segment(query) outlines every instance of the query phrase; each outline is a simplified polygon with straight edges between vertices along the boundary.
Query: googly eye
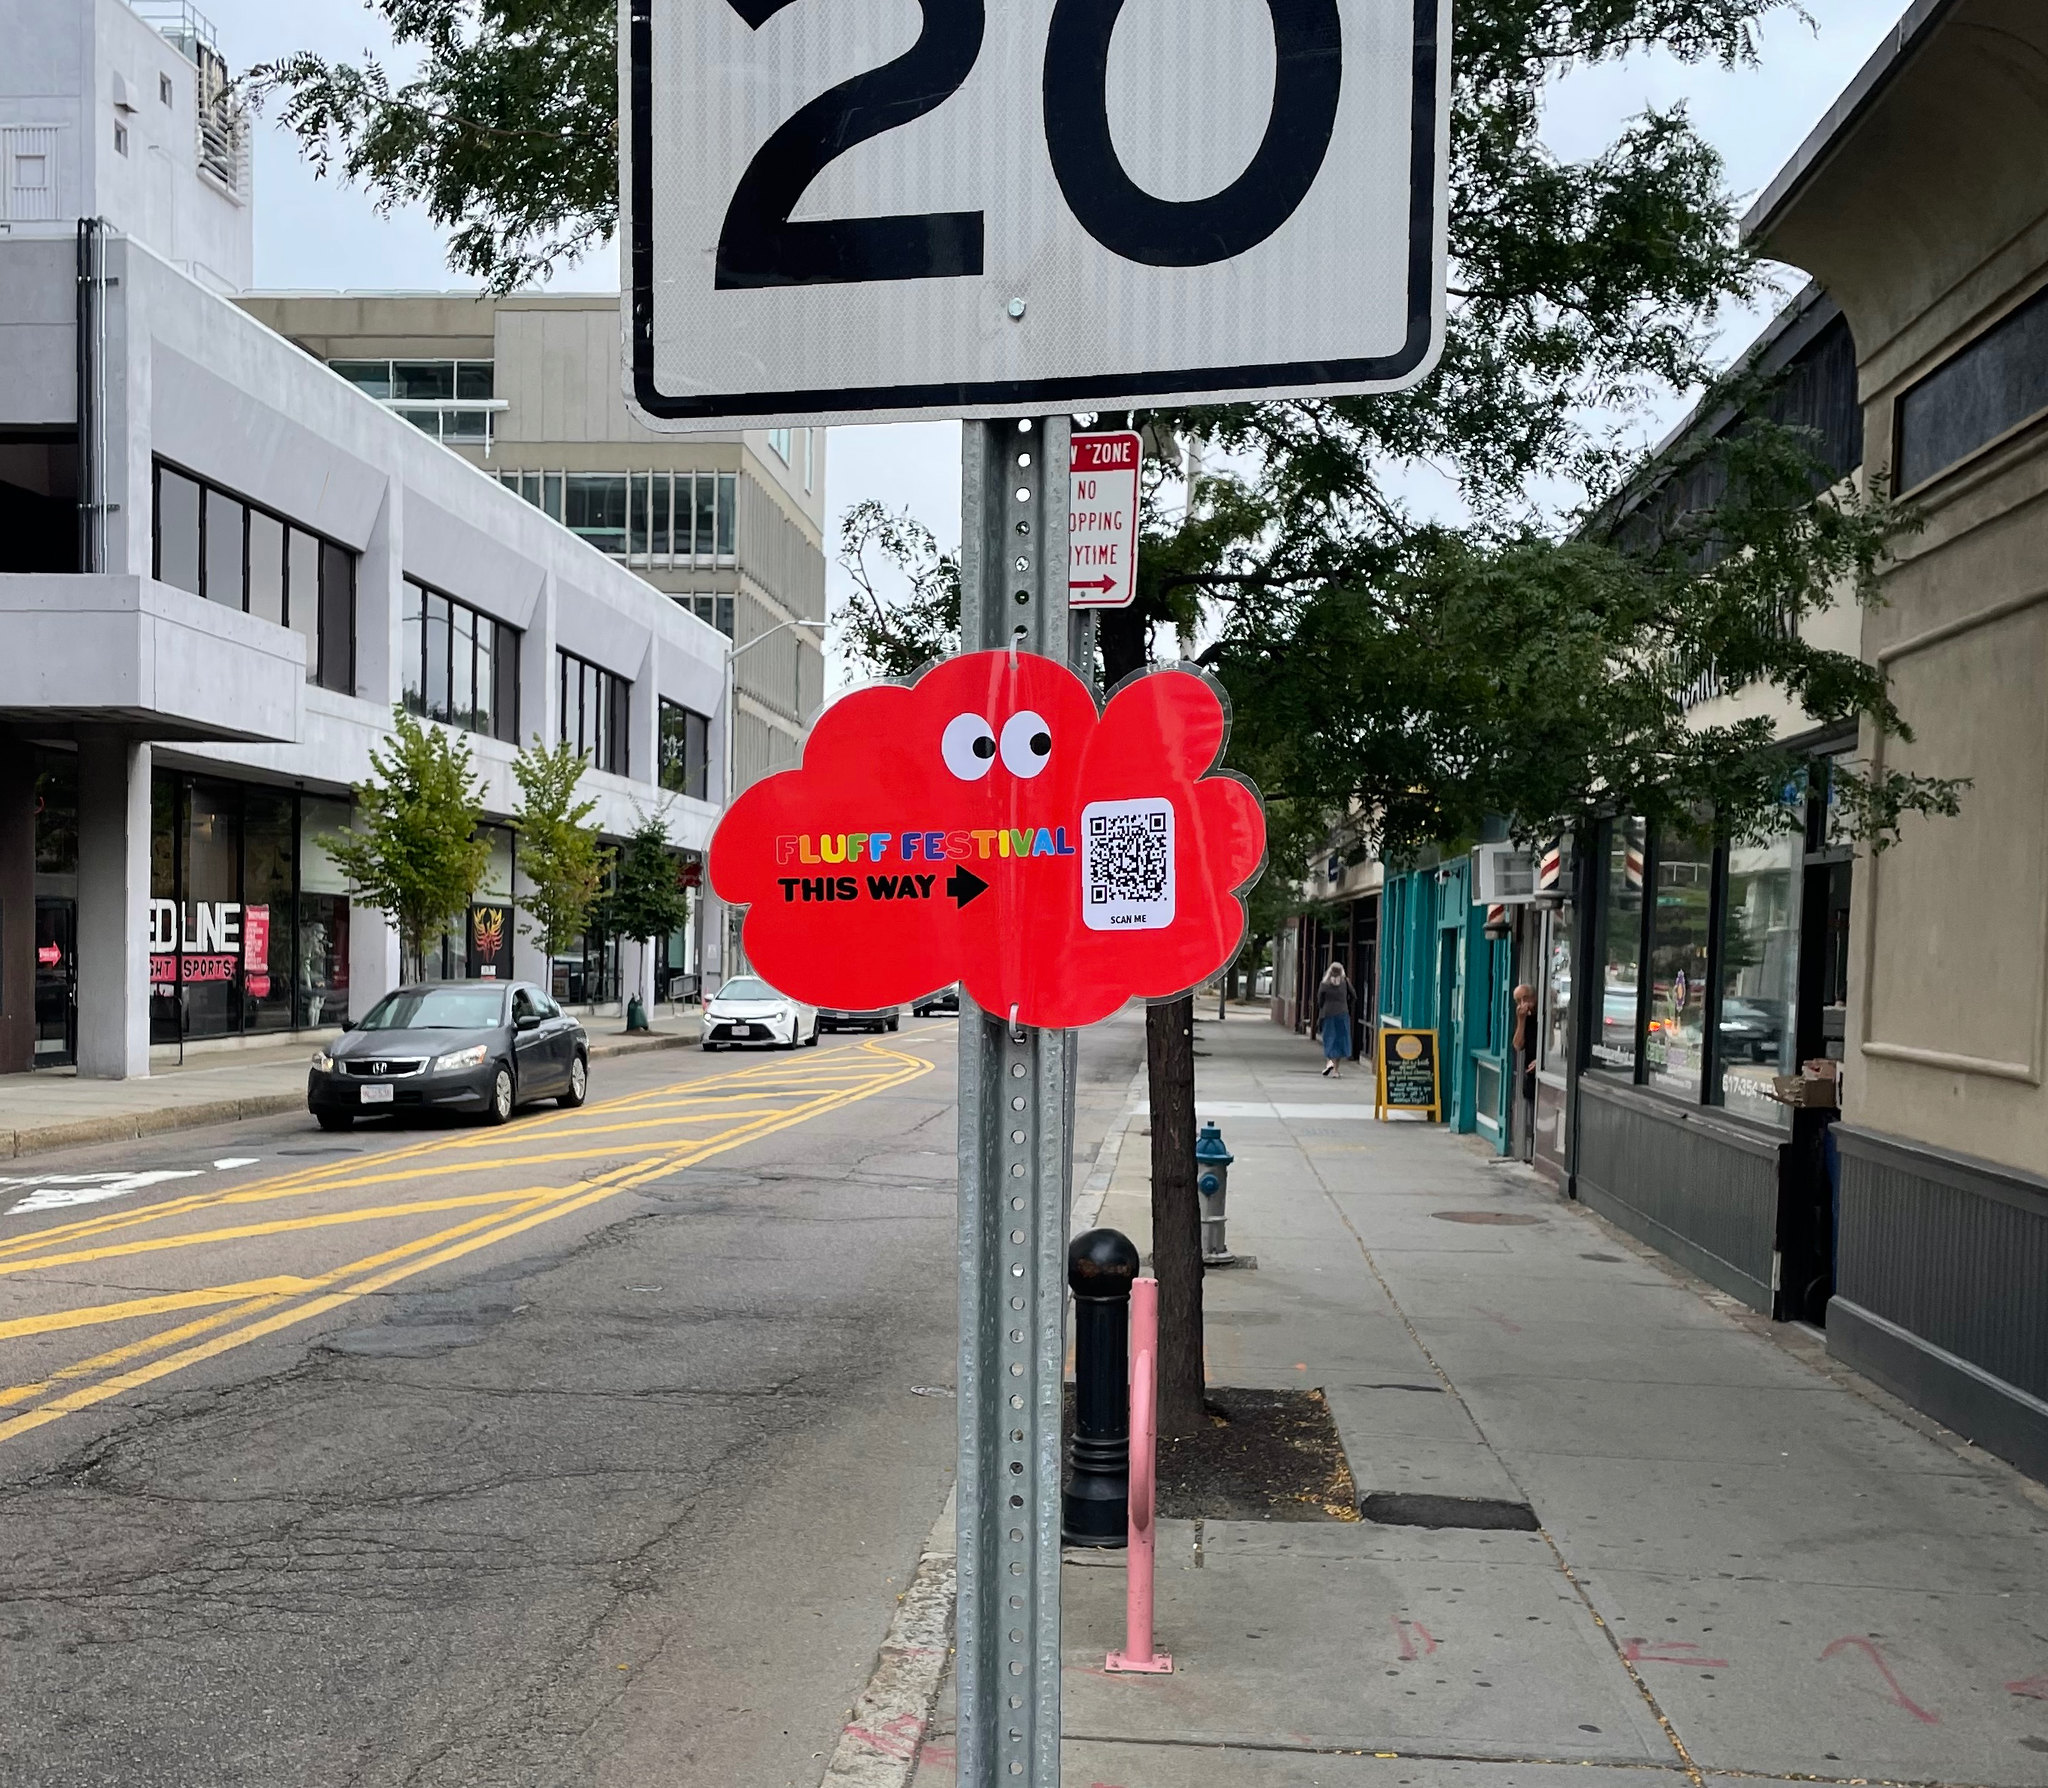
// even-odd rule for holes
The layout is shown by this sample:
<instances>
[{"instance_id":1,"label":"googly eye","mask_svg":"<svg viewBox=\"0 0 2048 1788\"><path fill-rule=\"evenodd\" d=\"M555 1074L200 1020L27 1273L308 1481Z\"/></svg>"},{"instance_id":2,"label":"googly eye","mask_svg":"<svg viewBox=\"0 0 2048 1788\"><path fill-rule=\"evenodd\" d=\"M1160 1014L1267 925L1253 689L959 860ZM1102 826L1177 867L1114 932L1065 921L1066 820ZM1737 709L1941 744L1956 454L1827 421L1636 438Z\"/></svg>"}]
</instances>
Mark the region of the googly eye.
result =
<instances>
[{"instance_id":1,"label":"googly eye","mask_svg":"<svg viewBox=\"0 0 2048 1788\"><path fill-rule=\"evenodd\" d=\"M1034 711L1024 710L1012 715L1005 723L1001 737L1001 755L1006 768L1016 777L1029 779L1041 773L1049 762L1052 746L1050 731L1043 717Z\"/></svg>"},{"instance_id":2,"label":"googly eye","mask_svg":"<svg viewBox=\"0 0 2048 1788\"><path fill-rule=\"evenodd\" d=\"M962 713L948 723L942 735L941 750L946 767L955 777L964 781L980 780L987 775L995 759L997 747L994 733L986 719L975 713Z\"/></svg>"}]
</instances>

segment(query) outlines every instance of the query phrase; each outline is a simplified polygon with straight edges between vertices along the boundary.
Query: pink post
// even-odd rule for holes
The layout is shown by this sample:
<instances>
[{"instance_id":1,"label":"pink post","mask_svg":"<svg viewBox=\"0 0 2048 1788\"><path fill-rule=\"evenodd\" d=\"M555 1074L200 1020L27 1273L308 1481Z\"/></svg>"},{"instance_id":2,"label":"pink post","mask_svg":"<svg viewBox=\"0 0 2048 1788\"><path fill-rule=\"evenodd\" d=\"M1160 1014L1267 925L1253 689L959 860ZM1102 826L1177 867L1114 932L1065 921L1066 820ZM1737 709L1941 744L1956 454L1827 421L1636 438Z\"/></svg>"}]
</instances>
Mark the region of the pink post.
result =
<instances>
[{"instance_id":1,"label":"pink post","mask_svg":"<svg viewBox=\"0 0 2048 1788\"><path fill-rule=\"evenodd\" d=\"M1134 1279L1131 1290L1131 1369L1126 1642L1124 1651L1109 1653L1105 1667L1111 1673L1172 1673L1172 1657L1154 1650L1153 1626L1156 1475L1156 1359L1158 1340L1158 1284L1155 1278Z\"/></svg>"}]
</instances>

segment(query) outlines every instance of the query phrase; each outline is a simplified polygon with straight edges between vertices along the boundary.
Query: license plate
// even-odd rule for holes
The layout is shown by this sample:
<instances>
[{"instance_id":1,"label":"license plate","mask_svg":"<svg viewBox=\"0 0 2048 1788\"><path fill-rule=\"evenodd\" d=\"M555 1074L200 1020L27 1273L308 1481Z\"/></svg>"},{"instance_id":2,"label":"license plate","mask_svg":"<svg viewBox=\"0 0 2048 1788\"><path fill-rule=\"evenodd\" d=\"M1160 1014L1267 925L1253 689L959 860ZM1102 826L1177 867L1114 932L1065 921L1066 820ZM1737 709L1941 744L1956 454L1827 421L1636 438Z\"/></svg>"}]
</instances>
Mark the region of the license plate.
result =
<instances>
[{"instance_id":1,"label":"license plate","mask_svg":"<svg viewBox=\"0 0 2048 1788\"><path fill-rule=\"evenodd\" d=\"M388 1085L372 1085L362 1085L359 1090L360 1103L365 1104L379 1104L394 1103L395 1089Z\"/></svg>"}]
</instances>

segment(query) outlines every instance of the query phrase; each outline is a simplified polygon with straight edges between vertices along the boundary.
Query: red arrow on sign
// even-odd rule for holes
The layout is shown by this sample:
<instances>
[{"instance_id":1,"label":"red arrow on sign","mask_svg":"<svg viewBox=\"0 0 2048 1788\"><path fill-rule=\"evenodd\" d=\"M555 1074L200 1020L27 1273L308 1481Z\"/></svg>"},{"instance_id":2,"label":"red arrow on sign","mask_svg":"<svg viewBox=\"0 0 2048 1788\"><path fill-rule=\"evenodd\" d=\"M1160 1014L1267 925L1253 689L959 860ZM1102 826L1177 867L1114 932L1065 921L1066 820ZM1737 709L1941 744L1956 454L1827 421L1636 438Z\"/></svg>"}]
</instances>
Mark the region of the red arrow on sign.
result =
<instances>
[{"instance_id":1,"label":"red arrow on sign","mask_svg":"<svg viewBox=\"0 0 2048 1788\"><path fill-rule=\"evenodd\" d=\"M1117 587L1117 580L1106 575L1097 580L1081 581L1070 581L1069 589L1091 590L1106 593Z\"/></svg>"}]
</instances>

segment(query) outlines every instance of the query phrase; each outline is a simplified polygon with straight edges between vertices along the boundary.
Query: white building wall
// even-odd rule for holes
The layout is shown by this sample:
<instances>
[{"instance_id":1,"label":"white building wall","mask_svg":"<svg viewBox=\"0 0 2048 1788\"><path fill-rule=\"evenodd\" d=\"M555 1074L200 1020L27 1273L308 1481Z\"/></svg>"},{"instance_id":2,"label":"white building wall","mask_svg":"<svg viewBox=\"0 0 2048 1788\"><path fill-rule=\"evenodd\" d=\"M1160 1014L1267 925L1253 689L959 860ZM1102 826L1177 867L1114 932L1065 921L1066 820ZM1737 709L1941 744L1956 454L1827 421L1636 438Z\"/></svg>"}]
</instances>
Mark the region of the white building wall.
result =
<instances>
[{"instance_id":1,"label":"white building wall","mask_svg":"<svg viewBox=\"0 0 2048 1788\"><path fill-rule=\"evenodd\" d=\"M0 220L14 239L41 234L71 236L81 217L99 216L214 291L244 290L253 280L252 193L247 153L237 159L234 179L224 186L199 171L199 70L194 61L121 0L0 0ZM44 153L46 127L49 160L41 187L17 180L21 158Z\"/></svg>"},{"instance_id":2,"label":"white building wall","mask_svg":"<svg viewBox=\"0 0 2048 1788\"><path fill-rule=\"evenodd\" d=\"M286 743L162 742L145 752L138 839L146 894L148 843L147 765L205 770L335 795L370 776L370 752L386 734L402 691L399 658L401 588L408 573L521 630L521 738L558 736L556 649L563 646L629 680L632 733L628 774L588 773L599 828L623 836L649 811L663 812L674 845L705 851L719 808L658 788L658 701L662 696L709 715L721 708L727 644L723 636L229 303L133 242L108 242L104 356L108 401L105 499L113 506L105 574L138 578L172 607L220 612L153 581L153 464L160 458L358 551L354 689L340 692L308 684ZM72 421L71 243L0 240L0 423ZM350 1007L360 1013L397 974L396 945L380 916L353 914ZM508 819L517 807L513 744L462 732L483 784L488 817ZM132 1013L81 1026L81 1036L132 1039ZM233 632L256 631L298 650L288 630L235 614ZM52 653L90 649L84 614L74 636L54 638ZM514 955L515 973L539 975L539 958L527 945ZM233 692L214 689L195 709L234 705ZM132 903L136 938L146 937L147 899ZM128 736L147 740L151 728L127 718Z\"/></svg>"}]
</instances>

